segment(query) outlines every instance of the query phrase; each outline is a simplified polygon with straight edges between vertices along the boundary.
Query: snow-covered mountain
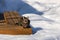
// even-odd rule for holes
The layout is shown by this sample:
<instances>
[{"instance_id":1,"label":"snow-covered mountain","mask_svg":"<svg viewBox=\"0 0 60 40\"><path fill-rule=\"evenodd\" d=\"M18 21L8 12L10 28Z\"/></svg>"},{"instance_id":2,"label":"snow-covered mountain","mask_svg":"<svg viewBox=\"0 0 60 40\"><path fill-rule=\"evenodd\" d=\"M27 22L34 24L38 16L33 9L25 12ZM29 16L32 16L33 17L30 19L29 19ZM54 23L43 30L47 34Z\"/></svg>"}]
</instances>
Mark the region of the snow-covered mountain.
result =
<instances>
[{"instance_id":1,"label":"snow-covered mountain","mask_svg":"<svg viewBox=\"0 0 60 40\"><path fill-rule=\"evenodd\" d=\"M9 35L5 35L1 34L0 37L1 40L60 40L60 0L5 0L4 4L3 5L1 1L0 4L0 12L9 11L17 11L23 16L29 17L29 18L31 22L32 23L30 23L33 30L33 34L31 35L14 35L16 36Z\"/></svg>"}]
</instances>

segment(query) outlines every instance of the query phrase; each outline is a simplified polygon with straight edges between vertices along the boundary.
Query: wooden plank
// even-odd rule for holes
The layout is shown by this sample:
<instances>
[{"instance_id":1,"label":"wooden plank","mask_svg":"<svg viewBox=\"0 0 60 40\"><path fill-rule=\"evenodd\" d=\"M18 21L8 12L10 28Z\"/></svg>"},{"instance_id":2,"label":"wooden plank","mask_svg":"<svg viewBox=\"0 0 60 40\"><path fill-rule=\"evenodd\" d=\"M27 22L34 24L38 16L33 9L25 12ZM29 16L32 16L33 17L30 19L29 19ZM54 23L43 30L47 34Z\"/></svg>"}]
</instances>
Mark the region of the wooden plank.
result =
<instances>
[{"instance_id":1,"label":"wooden plank","mask_svg":"<svg viewBox=\"0 0 60 40\"><path fill-rule=\"evenodd\" d=\"M15 25L15 24L19 22L20 19L21 21L19 14L15 12L5 12L4 15L5 21L5 25L4 23L1 27L0 25L0 34L10 34L14 35L27 34L32 34L32 28L23 28L23 26ZM23 21L23 20L22 19L22 21ZM7 23L7 24L6 25L6 23ZM23 23L23 25L24 25L24 24Z\"/></svg>"},{"instance_id":2,"label":"wooden plank","mask_svg":"<svg viewBox=\"0 0 60 40\"><path fill-rule=\"evenodd\" d=\"M15 26L9 27L11 26L4 26L6 27L2 26L4 27L0 27L0 34L4 34L13 35L22 35L20 34L25 35L32 34L32 29L30 28L24 28L20 26Z\"/></svg>"}]
</instances>

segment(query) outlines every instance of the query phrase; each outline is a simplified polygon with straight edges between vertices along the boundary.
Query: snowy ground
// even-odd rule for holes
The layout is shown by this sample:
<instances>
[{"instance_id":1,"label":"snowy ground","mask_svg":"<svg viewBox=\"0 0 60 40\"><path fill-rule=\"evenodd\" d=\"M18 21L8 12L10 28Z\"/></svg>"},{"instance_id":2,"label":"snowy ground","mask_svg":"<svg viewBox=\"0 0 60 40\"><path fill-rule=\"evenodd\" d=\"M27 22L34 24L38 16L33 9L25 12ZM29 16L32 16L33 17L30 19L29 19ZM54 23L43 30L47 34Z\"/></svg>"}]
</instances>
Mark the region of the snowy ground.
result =
<instances>
[{"instance_id":1,"label":"snowy ground","mask_svg":"<svg viewBox=\"0 0 60 40\"><path fill-rule=\"evenodd\" d=\"M15 36L12 36L12 35L3 35L3 34L0 34L0 38L1 40L60 40L60 0L24 0L22 1L22 0L9 0L8 3L7 0L6 1L7 2L7 5L6 6L7 8L4 9L8 11L12 11L13 10L15 11L17 10L19 13L22 13L22 16L26 16L26 17L29 17L29 19L31 20L31 23L30 24L31 24L31 27L32 27L33 31L34 34L31 35L15 35ZM0 12L4 12L4 10L3 11L2 10ZM8 6L9 4L10 6ZM19 1L20 1L20 2ZM11 4L12 3L12 4ZM1 5L0 5L1 6ZM14 6L13 5L14 5ZM20 5L20 6L19 6ZM1 8L1 7L0 7ZM15 7L15 8L14 8ZM18 7L18 8L17 7ZM19 8L20 7L20 8ZM13 8L13 9L12 8Z\"/></svg>"}]
</instances>

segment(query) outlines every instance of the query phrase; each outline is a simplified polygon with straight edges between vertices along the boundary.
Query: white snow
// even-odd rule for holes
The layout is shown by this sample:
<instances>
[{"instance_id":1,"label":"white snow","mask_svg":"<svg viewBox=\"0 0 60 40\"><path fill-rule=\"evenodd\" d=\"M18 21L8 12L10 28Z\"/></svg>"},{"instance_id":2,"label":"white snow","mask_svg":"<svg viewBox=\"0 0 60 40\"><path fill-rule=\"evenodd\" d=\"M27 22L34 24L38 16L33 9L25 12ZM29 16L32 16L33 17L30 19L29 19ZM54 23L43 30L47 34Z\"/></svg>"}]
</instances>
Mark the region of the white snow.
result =
<instances>
[{"instance_id":1,"label":"white snow","mask_svg":"<svg viewBox=\"0 0 60 40\"><path fill-rule=\"evenodd\" d=\"M31 27L32 27L33 31L34 34L31 35L3 35L3 34L0 34L0 38L1 40L60 40L60 0L22 0L23 2L20 1L20 0L13 0L13 1L8 1L6 0L7 2L9 2L9 4L7 3L7 5L10 5L12 7L10 8L9 6L7 6L8 8L7 9L9 12L10 10L15 10L15 9L17 10L18 8L17 8L18 6L21 7L21 10L19 10L19 13L21 12L21 13L25 13L25 14L22 14L22 16L26 16L26 17L29 17L30 21L32 22L30 23ZM30 6L27 7L23 2L24 2L30 5ZM39 15L41 11L43 14L42 15ZM34 12L30 10L35 10L36 9L37 11L35 11ZM16 5L13 4L11 4L11 2L16 4ZM21 4L19 4L19 2L18 1L20 1L21 2ZM34 9L30 8L33 7ZM14 8L14 6L16 7ZM29 8L31 9L29 10ZM28 10L29 12L27 12ZM30 7L30 6L32 6ZM22 3L23 3L23 4ZM17 5L18 4L18 5ZM13 5L14 5L14 6ZM19 5L20 5L20 6ZM13 9L12 8L13 8Z\"/></svg>"}]
</instances>

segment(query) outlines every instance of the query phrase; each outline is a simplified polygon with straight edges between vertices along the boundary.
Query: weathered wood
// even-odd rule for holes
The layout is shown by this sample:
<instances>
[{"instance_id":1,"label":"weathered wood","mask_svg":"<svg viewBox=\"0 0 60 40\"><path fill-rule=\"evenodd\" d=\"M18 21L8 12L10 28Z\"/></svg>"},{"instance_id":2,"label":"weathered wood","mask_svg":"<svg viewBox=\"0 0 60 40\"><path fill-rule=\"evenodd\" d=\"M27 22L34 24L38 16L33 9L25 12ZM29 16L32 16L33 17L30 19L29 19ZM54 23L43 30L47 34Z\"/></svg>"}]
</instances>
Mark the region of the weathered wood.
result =
<instances>
[{"instance_id":1,"label":"weathered wood","mask_svg":"<svg viewBox=\"0 0 60 40\"><path fill-rule=\"evenodd\" d=\"M21 35L22 34L24 35L27 34L25 35L32 34L32 29L30 28L24 28L20 26L1 26L0 29L0 34L4 34L15 35Z\"/></svg>"},{"instance_id":2,"label":"weathered wood","mask_svg":"<svg viewBox=\"0 0 60 40\"><path fill-rule=\"evenodd\" d=\"M6 21L7 23L8 24L13 24L18 23L18 21L20 18L19 14L14 12L5 12L4 15L5 20L8 20Z\"/></svg>"},{"instance_id":3,"label":"weathered wood","mask_svg":"<svg viewBox=\"0 0 60 40\"><path fill-rule=\"evenodd\" d=\"M22 35L28 34L26 35L31 34L32 34L32 29L29 25L30 21L28 24L29 19L28 21L28 18L20 16L17 12L4 12L4 20L0 20L0 34L8 34L13 35L17 35L24 34ZM16 25L20 23L22 22L22 26L20 25Z\"/></svg>"}]
</instances>

